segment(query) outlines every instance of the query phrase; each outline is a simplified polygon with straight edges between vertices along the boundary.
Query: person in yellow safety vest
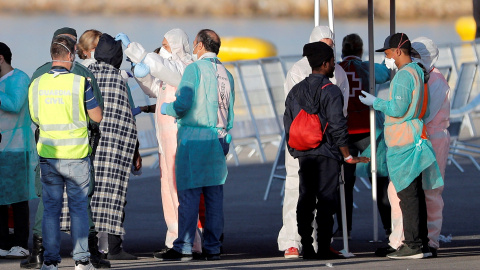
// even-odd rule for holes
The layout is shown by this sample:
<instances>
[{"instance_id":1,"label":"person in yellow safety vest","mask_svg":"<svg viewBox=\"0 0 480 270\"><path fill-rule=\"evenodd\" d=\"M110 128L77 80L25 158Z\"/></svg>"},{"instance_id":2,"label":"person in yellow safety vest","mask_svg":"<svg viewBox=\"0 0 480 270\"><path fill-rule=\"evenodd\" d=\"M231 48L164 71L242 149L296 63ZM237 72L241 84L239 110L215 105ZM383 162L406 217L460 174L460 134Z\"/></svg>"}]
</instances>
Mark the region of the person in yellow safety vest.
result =
<instances>
[{"instance_id":1,"label":"person in yellow safety vest","mask_svg":"<svg viewBox=\"0 0 480 270\"><path fill-rule=\"evenodd\" d=\"M41 269L58 269L58 264L62 261L59 254L60 246L60 224L59 220L63 199L63 192L65 185L69 201L69 208L71 219L71 236L74 244L73 255L75 262L75 270L84 269L94 269L89 260L88 241L89 228L87 207L91 165L90 154L92 150L89 144L87 125L89 118L98 123L102 120L102 111L95 98L90 84L85 77L73 74L69 71L75 58L75 41L67 36L57 36L52 40L50 51L52 59L52 69L33 81L29 89L29 107L32 120L38 126L40 131L37 149L39 157L43 192L42 197L45 209L42 224L44 252L44 262Z\"/></svg>"}]
</instances>

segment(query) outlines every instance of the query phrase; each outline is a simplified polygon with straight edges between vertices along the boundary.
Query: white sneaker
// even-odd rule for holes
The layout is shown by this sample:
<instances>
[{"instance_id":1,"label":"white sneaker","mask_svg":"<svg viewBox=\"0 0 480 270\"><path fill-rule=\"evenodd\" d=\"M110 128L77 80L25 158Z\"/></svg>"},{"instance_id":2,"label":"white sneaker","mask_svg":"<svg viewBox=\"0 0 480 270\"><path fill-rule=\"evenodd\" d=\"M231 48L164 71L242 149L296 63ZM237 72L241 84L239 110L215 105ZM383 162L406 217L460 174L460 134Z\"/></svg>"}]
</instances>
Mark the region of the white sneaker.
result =
<instances>
[{"instance_id":1,"label":"white sneaker","mask_svg":"<svg viewBox=\"0 0 480 270\"><path fill-rule=\"evenodd\" d=\"M6 250L0 249L0 257L5 257L9 252L9 250Z\"/></svg>"},{"instance_id":2,"label":"white sneaker","mask_svg":"<svg viewBox=\"0 0 480 270\"><path fill-rule=\"evenodd\" d=\"M39 269L42 270L58 270L58 268L57 264L52 264L47 266L45 263L45 262L41 265L43 266Z\"/></svg>"},{"instance_id":3,"label":"white sneaker","mask_svg":"<svg viewBox=\"0 0 480 270\"><path fill-rule=\"evenodd\" d=\"M88 261L84 263L88 263L86 264L82 264L82 262L78 261L76 262L75 263L75 270L96 270L96 268Z\"/></svg>"},{"instance_id":4,"label":"white sneaker","mask_svg":"<svg viewBox=\"0 0 480 270\"><path fill-rule=\"evenodd\" d=\"M29 252L29 251L19 246L15 246L13 247L12 247L6 256L6 258L11 259L19 259L28 257L30 253Z\"/></svg>"}]
</instances>

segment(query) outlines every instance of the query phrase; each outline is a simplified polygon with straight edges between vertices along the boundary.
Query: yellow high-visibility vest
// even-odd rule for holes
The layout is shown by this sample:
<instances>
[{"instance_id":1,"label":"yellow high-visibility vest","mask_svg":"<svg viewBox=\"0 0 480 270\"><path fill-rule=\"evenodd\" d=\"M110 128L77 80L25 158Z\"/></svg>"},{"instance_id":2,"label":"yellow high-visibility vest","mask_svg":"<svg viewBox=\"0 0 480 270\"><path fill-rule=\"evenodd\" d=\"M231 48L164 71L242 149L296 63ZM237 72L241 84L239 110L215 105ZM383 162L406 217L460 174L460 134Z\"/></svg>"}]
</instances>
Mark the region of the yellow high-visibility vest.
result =
<instances>
[{"instance_id":1,"label":"yellow high-visibility vest","mask_svg":"<svg viewBox=\"0 0 480 270\"><path fill-rule=\"evenodd\" d=\"M81 76L71 73L63 74L50 74L46 73L33 81L29 89L29 106L31 118L39 127L40 131L37 149L39 156L47 158L66 159L78 159L83 158L90 154L91 150L89 143L87 126L88 118L86 113L84 100L85 78Z\"/></svg>"}]
</instances>

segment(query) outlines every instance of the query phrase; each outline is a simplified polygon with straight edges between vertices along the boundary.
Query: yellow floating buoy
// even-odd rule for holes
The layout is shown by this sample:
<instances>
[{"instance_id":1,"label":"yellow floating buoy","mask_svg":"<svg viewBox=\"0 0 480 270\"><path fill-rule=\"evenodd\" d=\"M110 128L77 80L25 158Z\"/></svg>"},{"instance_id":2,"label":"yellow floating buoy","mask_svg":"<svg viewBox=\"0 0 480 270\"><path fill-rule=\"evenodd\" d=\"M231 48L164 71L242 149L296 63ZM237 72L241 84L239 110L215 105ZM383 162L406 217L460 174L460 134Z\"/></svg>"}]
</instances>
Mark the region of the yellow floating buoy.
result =
<instances>
[{"instance_id":1,"label":"yellow floating buoy","mask_svg":"<svg viewBox=\"0 0 480 270\"><path fill-rule=\"evenodd\" d=\"M275 45L268 41L259 38L249 37L222 37L220 50L218 56L222 62L234 61L243 60L248 60L262 58L276 56L277 52Z\"/></svg>"},{"instance_id":2,"label":"yellow floating buoy","mask_svg":"<svg viewBox=\"0 0 480 270\"><path fill-rule=\"evenodd\" d=\"M456 30L460 37L462 41L471 41L475 39L476 31L476 23L473 17L469 16L464 16L466 17L460 17L456 22Z\"/></svg>"}]
</instances>

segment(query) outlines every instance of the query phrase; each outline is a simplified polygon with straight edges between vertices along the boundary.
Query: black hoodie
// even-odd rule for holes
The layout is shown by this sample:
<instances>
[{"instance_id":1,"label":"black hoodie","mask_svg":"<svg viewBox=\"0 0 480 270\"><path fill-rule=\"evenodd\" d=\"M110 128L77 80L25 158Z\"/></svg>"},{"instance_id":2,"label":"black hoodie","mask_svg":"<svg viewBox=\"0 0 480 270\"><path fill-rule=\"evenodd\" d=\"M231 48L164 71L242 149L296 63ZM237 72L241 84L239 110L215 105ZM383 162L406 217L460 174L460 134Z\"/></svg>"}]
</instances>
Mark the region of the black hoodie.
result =
<instances>
[{"instance_id":1,"label":"black hoodie","mask_svg":"<svg viewBox=\"0 0 480 270\"><path fill-rule=\"evenodd\" d=\"M291 155L295 158L308 155L320 155L339 160L344 160L340 152L339 147L348 146L347 120L343 114L344 99L340 89L331 83L327 76L320 74L310 74L307 78L295 85L289 93L286 99L285 105L284 124L288 149ZM288 145L290 127L292 122L302 109L310 114L318 114L323 129L328 121L328 124L322 142L317 148L304 151L299 151L292 148ZM323 90L322 87L327 84L332 84L327 86Z\"/></svg>"},{"instance_id":2,"label":"black hoodie","mask_svg":"<svg viewBox=\"0 0 480 270\"><path fill-rule=\"evenodd\" d=\"M123 54L122 45L121 41L117 41L111 36L105 33L101 35L95 51L94 58L100 62L104 62L113 66L117 69L119 69L121 65L123 58Z\"/></svg>"}]
</instances>

